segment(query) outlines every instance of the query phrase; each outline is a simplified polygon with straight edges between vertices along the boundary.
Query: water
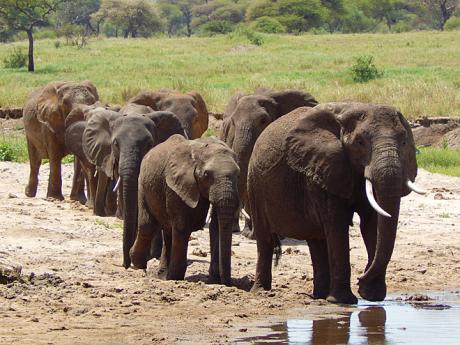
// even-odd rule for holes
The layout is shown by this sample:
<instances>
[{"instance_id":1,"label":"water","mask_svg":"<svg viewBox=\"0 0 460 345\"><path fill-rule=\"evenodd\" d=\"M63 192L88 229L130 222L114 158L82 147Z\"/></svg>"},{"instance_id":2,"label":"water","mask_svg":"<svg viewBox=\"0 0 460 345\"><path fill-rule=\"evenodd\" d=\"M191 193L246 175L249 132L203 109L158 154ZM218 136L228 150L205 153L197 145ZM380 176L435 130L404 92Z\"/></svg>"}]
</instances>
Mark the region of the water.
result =
<instances>
[{"instance_id":1,"label":"water","mask_svg":"<svg viewBox=\"0 0 460 345\"><path fill-rule=\"evenodd\" d=\"M259 329L263 335L236 339L233 343L240 344L268 344L273 345L284 344L289 345L312 344L425 344L460 344L460 304L458 299L447 302L436 301L421 303L412 303L393 301L386 301L381 304L360 304L355 311L340 313L340 317L314 320L304 319L290 319L284 322L263 326Z\"/></svg>"}]
</instances>

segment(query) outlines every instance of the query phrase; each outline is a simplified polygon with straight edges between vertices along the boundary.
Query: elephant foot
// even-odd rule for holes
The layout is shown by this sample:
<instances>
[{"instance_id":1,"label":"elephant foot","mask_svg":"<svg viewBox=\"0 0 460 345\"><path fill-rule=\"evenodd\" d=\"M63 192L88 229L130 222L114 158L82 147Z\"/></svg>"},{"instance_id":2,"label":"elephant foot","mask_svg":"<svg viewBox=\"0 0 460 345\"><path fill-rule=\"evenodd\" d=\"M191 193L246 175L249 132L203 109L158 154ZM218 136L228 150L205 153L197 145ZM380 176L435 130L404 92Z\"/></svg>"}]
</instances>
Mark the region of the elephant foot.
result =
<instances>
[{"instance_id":1,"label":"elephant foot","mask_svg":"<svg viewBox=\"0 0 460 345\"><path fill-rule=\"evenodd\" d=\"M327 296L326 300L331 303L338 304L357 304L358 300L354 294L350 291L348 292L332 293Z\"/></svg>"},{"instance_id":2,"label":"elephant foot","mask_svg":"<svg viewBox=\"0 0 460 345\"><path fill-rule=\"evenodd\" d=\"M85 195L84 194L80 194L72 195L71 193L70 198L70 200L76 201L83 205L85 205L87 202L88 201Z\"/></svg>"},{"instance_id":3,"label":"elephant foot","mask_svg":"<svg viewBox=\"0 0 460 345\"><path fill-rule=\"evenodd\" d=\"M55 199L61 201L65 200L64 199L64 195L63 197L62 193L53 193L49 192L48 194L47 192L47 198Z\"/></svg>"},{"instance_id":4,"label":"elephant foot","mask_svg":"<svg viewBox=\"0 0 460 345\"><path fill-rule=\"evenodd\" d=\"M329 289L314 289L313 293L311 297L314 299L326 299L328 297L329 293Z\"/></svg>"},{"instance_id":5,"label":"elephant foot","mask_svg":"<svg viewBox=\"0 0 460 345\"><path fill-rule=\"evenodd\" d=\"M247 226L246 226L241 233L243 236L249 239L254 240L256 239L255 236L253 229L252 229Z\"/></svg>"},{"instance_id":6,"label":"elephant foot","mask_svg":"<svg viewBox=\"0 0 460 345\"><path fill-rule=\"evenodd\" d=\"M85 205L87 207L90 209L93 209L94 208L94 204L92 200L88 199Z\"/></svg>"},{"instance_id":7,"label":"elephant foot","mask_svg":"<svg viewBox=\"0 0 460 345\"><path fill-rule=\"evenodd\" d=\"M155 278L163 280L167 280L168 273L168 269L165 267L159 267L155 274L154 273Z\"/></svg>"},{"instance_id":8,"label":"elephant foot","mask_svg":"<svg viewBox=\"0 0 460 345\"><path fill-rule=\"evenodd\" d=\"M271 290L271 286L263 286L263 284L257 282L256 281L249 292L256 293L263 291L267 291Z\"/></svg>"},{"instance_id":9,"label":"elephant foot","mask_svg":"<svg viewBox=\"0 0 460 345\"><path fill-rule=\"evenodd\" d=\"M365 285L360 285L358 292L361 297L369 301L375 302L382 301L385 299L386 295L386 285L384 281L382 281L384 282L379 284Z\"/></svg>"},{"instance_id":10,"label":"elephant foot","mask_svg":"<svg viewBox=\"0 0 460 345\"><path fill-rule=\"evenodd\" d=\"M210 272L207 282L209 284L220 284L220 278L219 274L211 273Z\"/></svg>"},{"instance_id":11,"label":"elephant foot","mask_svg":"<svg viewBox=\"0 0 460 345\"><path fill-rule=\"evenodd\" d=\"M32 186L32 188L30 185L26 186L25 191L25 195L28 197L35 197L37 192L37 186Z\"/></svg>"},{"instance_id":12,"label":"elephant foot","mask_svg":"<svg viewBox=\"0 0 460 345\"><path fill-rule=\"evenodd\" d=\"M123 213L121 209L119 208L117 208L115 215L115 217L121 220L123 220Z\"/></svg>"},{"instance_id":13,"label":"elephant foot","mask_svg":"<svg viewBox=\"0 0 460 345\"><path fill-rule=\"evenodd\" d=\"M146 269L147 267L147 258L142 254L138 254L138 251L131 249L130 252L130 264L132 263L136 268L141 269Z\"/></svg>"}]
</instances>

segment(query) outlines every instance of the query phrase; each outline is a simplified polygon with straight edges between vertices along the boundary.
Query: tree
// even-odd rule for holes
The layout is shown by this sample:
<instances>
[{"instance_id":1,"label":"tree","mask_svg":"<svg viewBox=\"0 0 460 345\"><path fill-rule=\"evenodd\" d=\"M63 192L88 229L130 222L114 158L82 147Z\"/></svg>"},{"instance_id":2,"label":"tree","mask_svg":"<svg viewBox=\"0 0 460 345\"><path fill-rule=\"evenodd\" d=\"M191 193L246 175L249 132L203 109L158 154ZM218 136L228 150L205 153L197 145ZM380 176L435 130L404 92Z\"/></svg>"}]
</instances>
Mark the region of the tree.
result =
<instances>
[{"instance_id":1,"label":"tree","mask_svg":"<svg viewBox=\"0 0 460 345\"><path fill-rule=\"evenodd\" d=\"M177 34L179 30L183 27L183 18L182 13L179 6L170 3L170 1L163 0L163 1L159 0L157 6L158 10L162 19L163 17L164 19L168 35L172 35Z\"/></svg>"},{"instance_id":2,"label":"tree","mask_svg":"<svg viewBox=\"0 0 460 345\"><path fill-rule=\"evenodd\" d=\"M370 0L363 5L364 9L367 14L375 19L379 21L384 21L390 30L393 25L407 16L407 5L401 0Z\"/></svg>"},{"instance_id":3,"label":"tree","mask_svg":"<svg viewBox=\"0 0 460 345\"><path fill-rule=\"evenodd\" d=\"M444 30L444 26L447 21L454 13L459 6L459 0L422 0L422 2L434 16L435 20L436 20L438 29L442 31Z\"/></svg>"},{"instance_id":4,"label":"tree","mask_svg":"<svg viewBox=\"0 0 460 345\"><path fill-rule=\"evenodd\" d=\"M29 45L28 56L28 71L32 72L35 70L34 61L34 44L33 31L35 27L46 26L51 15L56 12L58 6L67 0L0 0L0 20L3 24L5 26L15 31L23 31L27 33Z\"/></svg>"},{"instance_id":5,"label":"tree","mask_svg":"<svg viewBox=\"0 0 460 345\"><path fill-rule=\"evenodd\" d=\"M80 25L84 27L86 34L99 33L99 23L96 23L95 29L91 20L91 15L96 12L97 12L100 6L100 0L74 0L72 1L68 1L62 4L59 8L57 12L57 16L59 24L65 24Z\"/></svg>"}]
</instances>

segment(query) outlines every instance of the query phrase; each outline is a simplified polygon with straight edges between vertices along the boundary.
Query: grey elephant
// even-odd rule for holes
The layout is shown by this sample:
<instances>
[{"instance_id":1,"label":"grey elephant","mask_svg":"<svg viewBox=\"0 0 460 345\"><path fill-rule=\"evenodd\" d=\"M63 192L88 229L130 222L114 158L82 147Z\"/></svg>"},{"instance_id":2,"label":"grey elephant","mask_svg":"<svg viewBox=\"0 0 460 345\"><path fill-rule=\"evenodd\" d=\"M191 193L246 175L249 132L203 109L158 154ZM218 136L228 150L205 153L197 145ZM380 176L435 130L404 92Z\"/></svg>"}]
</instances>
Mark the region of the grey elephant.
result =
<instances>
[{"instance_id":1,"label":"grey elephant","mask_svg":"<svg viewBox=\"0 0 460 345\"><path fill-rule=\"evenodd\" d=\"M92 105L80 105L75 107L65 120L65 144L68 151L74 155L74 180L72 185L82 189L86 183L87 189L87 197L86 206L93 209L97 185L96 166L90 162L83 149L83 135L88 120L97 112L114 109L99 102L97 102ZM104 210L104 215L114 215L116 207L116 197L113 192L108 192L106 203ZM72 192L80 194L85 192L82 190ZM80 168L84 174L79 173ZM77 179L83 179L79 182ZM101 212L97 212L101 215Z\"/></svg>"},{"instance_id":2,"label":"grey elephant","mask_svg":"<svg viewBox=\"0 0 460 345\"><path fill-rule=\"evenodd\" d=\"M231 253L232 229L237 219L239 204L237 185L239 170L233 151L220 140L213 138L204 138L193 140L187 140L182 136L174 135L165 142L150 150L142 162L139 180L139 212L138 231L135 243L131 250L131 258L134 265L139 268L146 268L149 246L152 238L156 233L163 231L164 243L158 273L159 278L180 280L184 279L187 263L187 250L190 233L204 227L209 206L212 205L210 229L211 261L209 272L211 281L231 285Z\"/></svg>"},{"instance_id":3,"label":"grey elephant","mask_svg":"<svg viewBox=\"0 0 460 345\"><path fill-rule=\"evenodd\" d=\"M318 104L312 95L306 92L295 90L289 90L275 91L267 89L258 89L255 93L251 94L238 93L233 96L225 110L220 139L224 141L233 149L236 154L238 163L241 170L239 184L240 197L243 204L247 210L248 199L246 183L249 160L254 146L257 139L269 124L282 116L299 107L306 106L314 106ZM242 234L250 238L253 237L250 224L247 218L246 226Z\"/></svg>"},{"instance_id":4,"label":"grey elephant","mask_svg":"<svg viewBox=\"0 0 460 345\"><path fill-rule=\"evenodd\" d=\"M359 295L370 301L382 301L386 295L385 273L392 254L395 241L399 213L400 199L412 190L422 192L413 184L417 173L414 140L408 123L400 112L391 106L357 103L329 103L310 108L299 108L270 125L257 140L249 165L248 182L249 200L258 252L254 290L271 288L271 268L273 252L280 253L279 235L307 241L313 265L314 285L313 296L337 303L357 303L350 286L349 228L354 212L359 213L361 231L368 254L368 260L364 274L359 279Z\"/></svg>"},{"instance_id":5,"label":"grey elephant","mask_svg":"<svg viewBox=\"0 0 460 345\"><path fill-rule=\"evenodd\" d=\"M197 92L180 93L180 92L168 90L162 90L158 91L144 91L135 96L128 101L126 106L122 108L122 112L127 113L132 112L133 105L140 105L149 107L155 111L169 111L175 114L179 119L189 139L195 139L201 137L208 127L208 122L209 116L206 105L201 95ZM137 108L134 112L140 112Z\"/></svg>"},{"instance_id":6,"label":"grey elephant","mask_svg":"<svg viewBox=\"0 0 460 345\"><path fill-rule=\"evenodd\" d=\"M65 120L72 110L81 105L90 105L98 101L99 97L95 85L89 81L79 82L52 82L41 88L31 93L26 101L23 112L23 118L28 150L30 166L29 182L24 192L27 196L32 197L36 195L38 184L38 175L42 159L49 159L50 171L47 192L47 197L63 200L62 190L61 161L69 152L66 148L64 136L65 130ZM85 197L81 186L72 186L71 199L84 202ZM81 177L75 180L82 182Z\"/></svg>"},{"instance_id":7,"label":"grey elephant","mask_svg":"<svg viewBox=\"0 0 460 345\"><path fill-rule=\"evenodd\" d=\"M138 179L141 162L144 156L151 148L164 141L174 134L185 134L180 122L172 112L159 111L141 115L137 114L123 115L117 112L106 110L93 115L88 122L83 135L83 149L90 161L98 167L99 173L94 209L95 213L103 212L108 185L115 190L120 187L120 200L123 205L122 210L122 217L124 221L123 230L123 264L126 269L130 266L129 250L134 242L137 225L137 207ZM113 186L114 181L118 182Z\"/></svg>"}]
</instances>

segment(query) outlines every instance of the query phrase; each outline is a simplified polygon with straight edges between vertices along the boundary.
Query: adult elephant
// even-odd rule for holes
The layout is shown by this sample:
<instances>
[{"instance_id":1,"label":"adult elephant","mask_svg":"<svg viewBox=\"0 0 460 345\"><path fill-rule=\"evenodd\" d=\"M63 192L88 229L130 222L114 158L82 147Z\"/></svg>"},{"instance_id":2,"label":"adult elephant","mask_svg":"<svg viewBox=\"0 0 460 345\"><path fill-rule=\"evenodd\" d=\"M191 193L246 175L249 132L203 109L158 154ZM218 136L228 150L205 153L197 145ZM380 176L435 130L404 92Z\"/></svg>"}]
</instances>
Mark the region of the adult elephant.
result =
<instances>
[{"instance_id":1,"label":"adult elephant","mask_svg":"<svg viewBox=\"0 0 460 345\"><path fill-rule=\"evenodd\" d=\"M181 93L176 91L164 90L158 91L144 91L129 100L127 105L121 111L128 112L126 108L132 107L132 104L147 106L156 111L168 111L174 113L179 119L189 139L195 139L201 137L208 127L208 120L209 116L206 105L201 95L196 92Z\"/></svg>"},{"instance_id":2,"label":"adult elephant","mask_svg":"<svg viewBox=\"0 0 460 345\"><path fill-rule=\"evenodd\" d=\"M299 107L305 106L312 107L318 104L318 103L311 94L296 90L289 90L275 91L267 89L258 89L254 94L247 94L239 93L235 94L229 102L225 111L220 139L224 141L233 149L236 154L238 163L241 170L239 182L239 189L240 197L243 205L247 210L248 199L246 182L248 165L255 142L268 125L280 117ZM250 221L246 218L246 225L243 233L246 237L253 238Z\"/></svg>"},{"instance_id":3,"label":"adult elephant","mask_svg":"<svg viewBox=\"0 0 460 345\"><path fill-rule=\"evenodd\" d=\"M115 190L120 186L120 193L123 204L122 210L124 222L123 229L123 244L124 268L130 267L129 250L134 242L137 225L137 205L138 179L141 162L144 156L151 148L164 141L174 134L185 134L180 122L172 112L160 111L142 115L137 114L123 115L117 112L106 110L93 115L88 122L83 135L83 149L90 161L98 167L100 175L107 177L102 183L98 182L94 208L95 212L103 211L106 198L105 192L110 181L118 180L115 186Z\"/></svg>"},{"instance_id":4,"label":"adult elephant","mask_svg":"<svg viewBox=\"0 0 460 345\"><path fill-rule=\"evenodd\" d=\"M231 253L232 229L237 220L239 201L237 186L239 170L233 151L221 141L215 138L204 138L193 140L186 140L183 136L175 135L149 152L142 162L139 180L139 226L136 240L131 252L132 263L139 268L146 268L151 240L156 233L163 231L164 243L158 274L159 278L174 279L184 279L187 263L187 247L191 232L201 229L205 223L209 205L212 204L210 229L211 261L209 272L211 281L231 285Z\"/></svg>"},{"instance_id":5,"label":"adult elephant","mask_svg":"<svg viewBox=\"0 0 460 345\"><path fill-rule=\"evenodd\" d=\"M417 172L414 140L408 123L400 112L389 106L358 103L329 103L310 108L299 108L271 125L262 133L256 144L249 164L248 185L249 199L258 251L256 274L253 290L271 288L271 265L274 248L279 255L279 235L307 241L313 265L314 283L313 297L339 303L356 303L357 300L350 287L349 229L354 212L359 213L361 231L368 254L368 260L364 274L359 279L359 294L367 300L380 301L386 297L385 272L394 248L399 213L400 199L412 190L421 192L413 185Z\"/></svg>"},{"instance_id":6,"label":"adult elephant","mask_svg":"<svg viewBox=\"0 0 460 345\"><path fill-rule=\"evenodd\" d=\"M25 189L25 194L30 197L34 197L37 191L38 183L38 174L42 159L49 159L50 171L47 192L47 197L63 200L61 170L61 160L69 153L64 143L65 119L73 109L82 104L90 105L98 101L99 97L95 85L89 81L78 82L52 82L30 94L24 106L23 115L24 126L27 142L30 166L29 182ZM82 195L71 194L71 199L79 200ZM72 190L80 190L74 186Z\"/></svg>"}]
</instances>

